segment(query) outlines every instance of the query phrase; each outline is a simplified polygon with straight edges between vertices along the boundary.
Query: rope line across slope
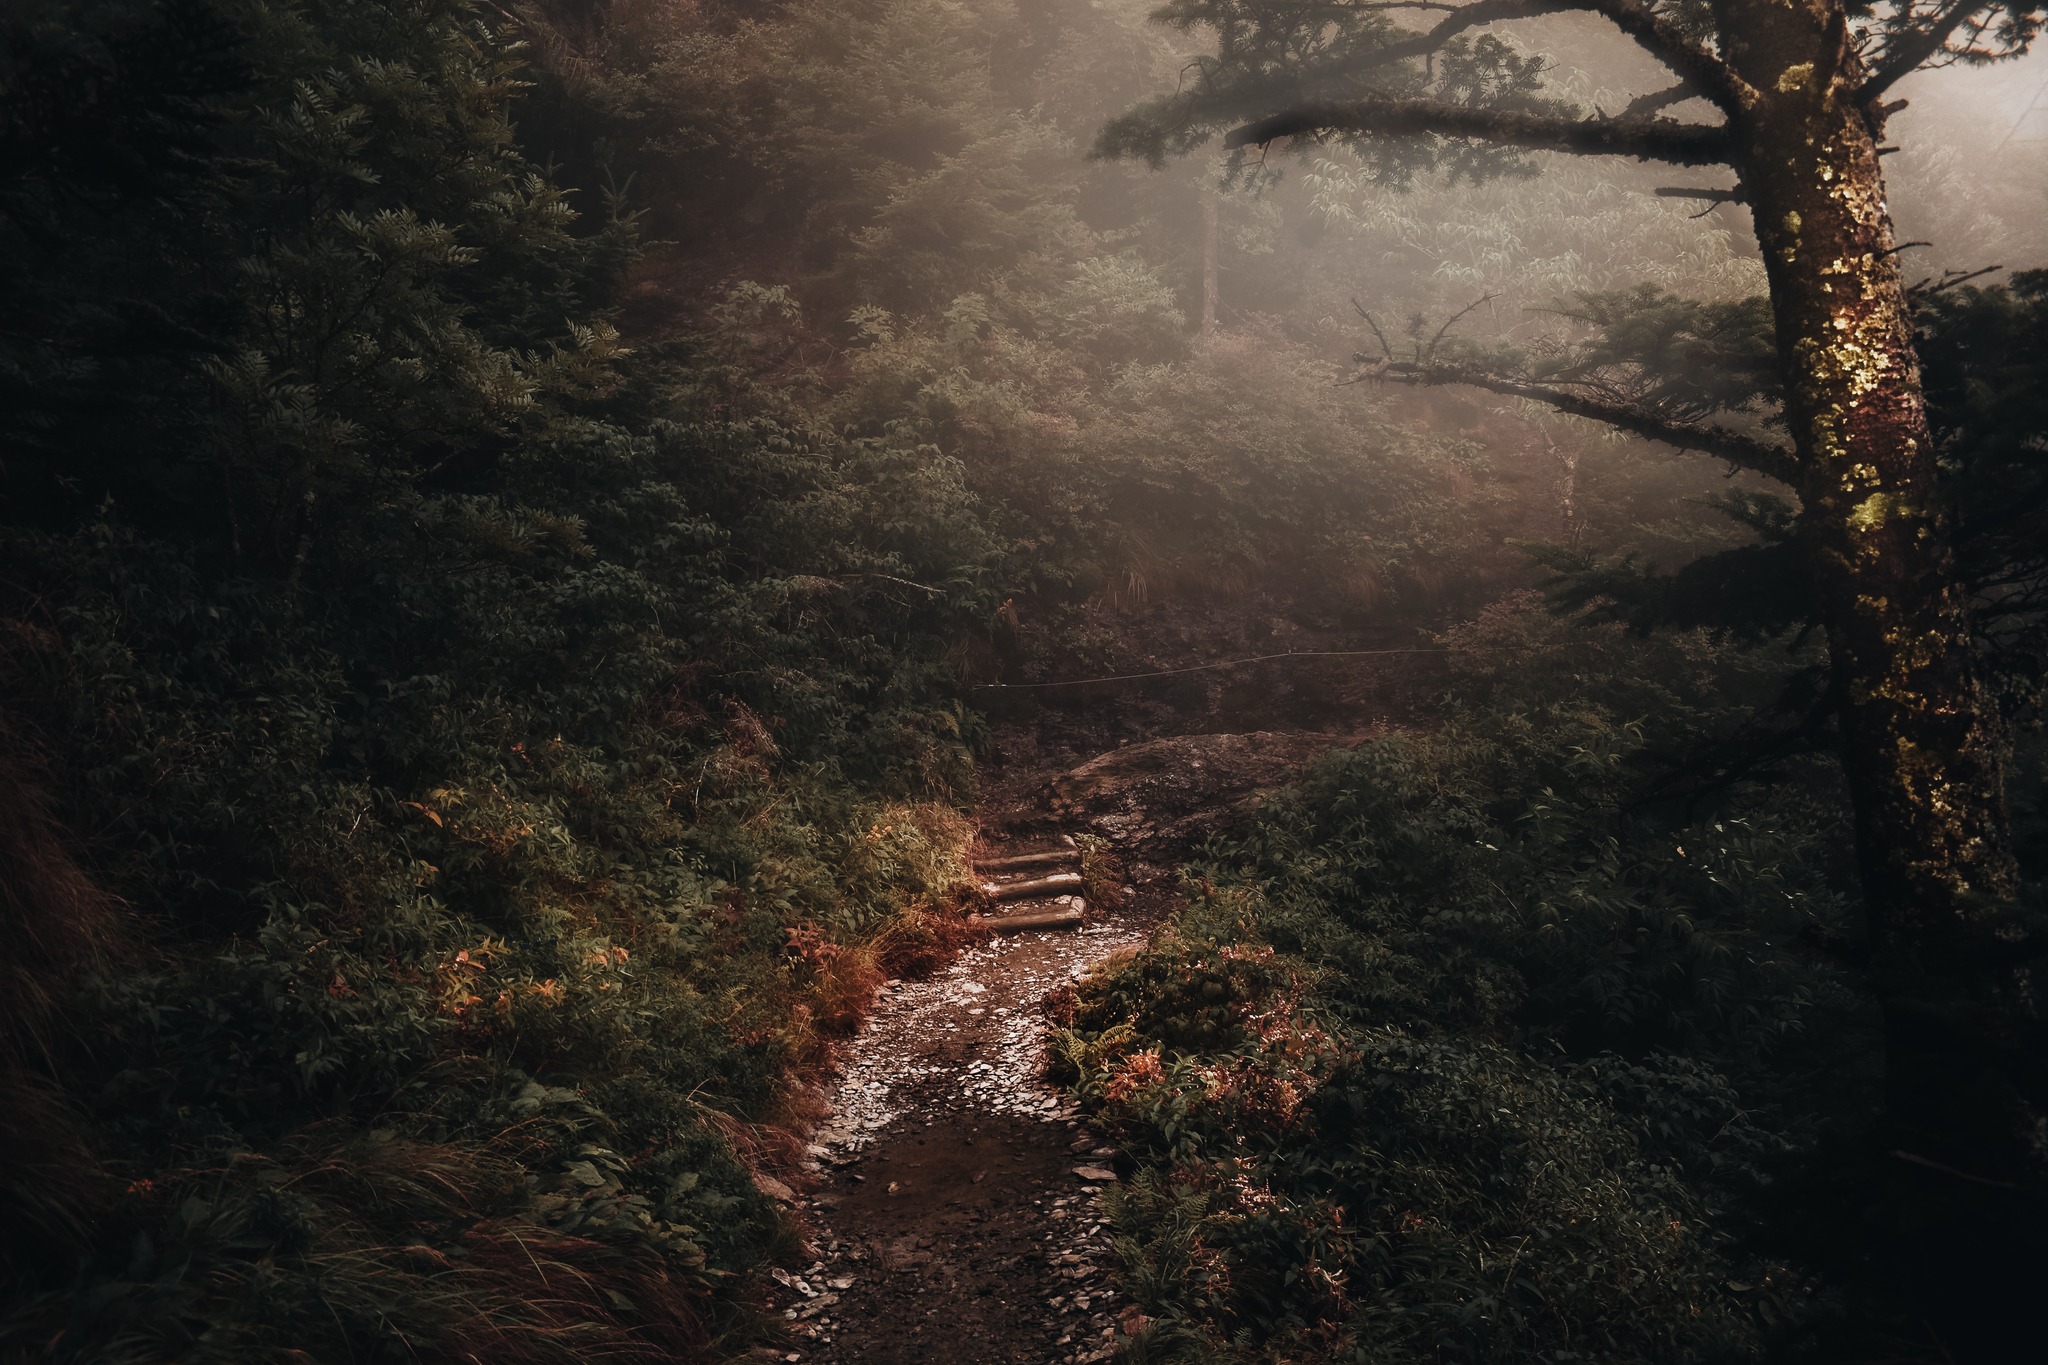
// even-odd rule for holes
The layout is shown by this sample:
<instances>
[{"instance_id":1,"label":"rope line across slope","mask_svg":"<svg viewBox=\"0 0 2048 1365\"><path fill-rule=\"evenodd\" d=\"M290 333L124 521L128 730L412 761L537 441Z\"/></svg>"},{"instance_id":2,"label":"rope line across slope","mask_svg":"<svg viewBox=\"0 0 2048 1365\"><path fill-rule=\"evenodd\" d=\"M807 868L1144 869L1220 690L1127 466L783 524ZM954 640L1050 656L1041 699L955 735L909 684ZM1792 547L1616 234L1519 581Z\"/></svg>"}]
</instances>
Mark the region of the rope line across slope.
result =
<instances>
[{"instance_id":1,"label":"rope line across slope","mask_svg":"<svg viewBox=\"0 0 2048 1365\"><path fill-rule=\"evenodd\" d=\"M1439 655L1462 651L1440 648L1414 647L1381 649L1330 651L1295 651L1146 672L1046 682L1010 684L998 683L975 684L974 689L1009 691L1036 690L1158 678L1281 660L1325 658L1343 658L1424 654Z\"/></svg>"}]
</instances>

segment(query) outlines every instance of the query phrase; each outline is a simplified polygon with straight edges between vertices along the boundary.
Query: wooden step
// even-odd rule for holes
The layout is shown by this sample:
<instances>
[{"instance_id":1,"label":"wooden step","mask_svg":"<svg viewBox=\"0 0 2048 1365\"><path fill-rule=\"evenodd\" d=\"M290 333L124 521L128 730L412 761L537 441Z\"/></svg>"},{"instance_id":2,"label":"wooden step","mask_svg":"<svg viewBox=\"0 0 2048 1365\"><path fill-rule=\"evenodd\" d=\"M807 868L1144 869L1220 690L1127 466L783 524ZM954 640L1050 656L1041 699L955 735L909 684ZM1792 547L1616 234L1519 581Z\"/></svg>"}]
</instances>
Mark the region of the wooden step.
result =
<instances>
[{"instance_id":1,"label":"wooden step","mask_svg":"<svg viewBox=\"0 0 2048 1365\"><path fill-rule=\"evenodd\" d=\"M1078 849L1069 848L1046 852L1019 854L977 861L975 865L981 872L995 872L1044 866L1056 866L1077 863L1080 856Z\"/></svg>"},{"instance_id":2,"label":"wooden step","mask_svg":"<svg viewBox=\"0 0 2048 1365\"><path fill-rule=\"evenodd\" d=\"M982 892L997 901L1032 899L1076 892L1085 884L1080 873L1062 872L1039 878L1009 883L982 883Z\"/></svg>"},{"instance_id":3,"label":"wooden step","mask_svg":"<svg viewBox=\"0 0 2048 1365\"><path fill-rule=\"evenodd\" d=\"M1054 930L1078 928L1085 923L1085 907L1076 903L994 917L972 917L969 924L1001 934L1015 933L1038 930Z\"/></svg>"}]
</instances>

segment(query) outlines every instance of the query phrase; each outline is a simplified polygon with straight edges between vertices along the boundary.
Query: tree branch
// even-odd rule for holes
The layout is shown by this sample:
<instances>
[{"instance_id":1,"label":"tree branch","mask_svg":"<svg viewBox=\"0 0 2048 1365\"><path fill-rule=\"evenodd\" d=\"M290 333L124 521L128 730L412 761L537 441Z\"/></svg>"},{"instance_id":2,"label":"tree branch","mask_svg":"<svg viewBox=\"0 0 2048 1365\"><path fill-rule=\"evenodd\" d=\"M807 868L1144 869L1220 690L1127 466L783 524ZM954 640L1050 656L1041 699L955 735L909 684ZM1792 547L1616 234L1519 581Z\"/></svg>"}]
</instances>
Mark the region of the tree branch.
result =
<instances>
[{"instance_id":1,"label":"tree branch","mask_svg":"<svg viewBox=\"0 0 2048 1365\"><path fill-rule=\"evenodd\" d=\"M1393 135L1431 134L1484 140L1499 144L1588 155L1616 155L1694 166L1730 164L1732 149L1727 129L1660 118L1615 118L1571 119L1470 107L1432 100L1367 97L1344 102L1307 105L1241 126L1224 137L1224 148L1232 150L1281 138L1325 131Z\"/></svg>"},{"instance_id":2,"label":"tree branch","mask_svg":"<svg viewBox=\"0 0 2048 1365\"><path fill-rule=\"evenodd\" d=\"M1354 297L1351 301L1354 308L1367 323L1378 340L1387 361L1392 362L1395 358L1394 353L1385 335L1371 314Z\"/></svg>"},{"instance_id":3,"label":"tree branch","mask_svg":"<svg viewBox=\"0 0 2048 1365\"><path fill-rule=\"evenodd\" d=\"M1716 189L1666 186L1654 190L1655 197L1702 200L1706 205L1697 213L1688 216L1692 219L1703 218L1724 204L1747 204L1746 192L1739 186L1732 189Z\"/></svg>"},{"instance_id":4,"label":"tree branch","mask_svg":"<svg viewBox=\"0 0 2048 1365\"><path fill-rule=\"evenodd\" d=\"M1680 87L1664 96L1650 96L1631 104L1629 114L1647 114L1687 98L1705 97L1732 115L1752 104L1757 93L1712 51L1685 34L1673 21L1644 0L1479 0L1460 6L1399 0L1395 3L1368 5L1375 10L1414 8L1445 9L1449 14L1430 30L1381 49L1345 71L1368 69L1435 52L1454 35L1493 23L1539 17L1565 12L1594 12L1606 18L1648 52L1684 79Z\"/></svg>"},{"instance_id":5,"label":"tree branch","mask_svg":"<svg viewBox=\"0 0 2048 1365\"><path fill-rule=\"evenodd\" d=\"M1496 22L1545 16L1585 9L1587 0L1477 0L1473 3L1457 6L1428 6L1451 11L1436 26L1403 41L1392 43L1338 68L1342 74L1351 74L1430 54L1440 49L1447 40L1467 30ZM1423 8L1419 5L1374 5L1372 9Z\"/></svg>"},{"instance_id":6,"label":"tree branch","mask_svg":"<svg viewBox=\"0 0 2048 1365\"><path fill-rule=\"evenodd\" d=\"M1426 363L1432 359L1438 346L1462 318L1487 303L1498 297L1498 292L1479 297L1446 319L1428 345L1422 352L1422 359Z\"/></svg>"},{"instance_id":7,"label":"tree branch","mask_svg":"<svg viewBox=\"0 0 2048 1365\"><path fill-rule=\"evenodd\" d=\"M1994 265L1970 270L1950 269L1938 281L1931 277L1923 278L1905 290L1908 301L1917 302L1965 284L1970 281L2005 269L2003 265Z\"/></svg>"},{"instance_id":8,"label":"tree branch","mask_svg":"<svg viewBox=\"0 0 2048 1365\"><path fill-rule=\"evenodd\" d=\"M1588 0L1582 6L1605 17L1644 49L1697 89L1694 93L1708 99L1732 117L1753 106L1759 93L1707 47L1687 35L1671 18L1643 0Z\"/></svg>"},{"instance_id":9,"label":"tree branch","mask_svg":"<svg viewBox=\"0 0 2048 1365\"><path fill-rule=\"evenodd\" d=\"M1620 117L1625 119L1647 117L1669 107L1701 96L1690 82L1681 82L1664 90L1636 97L1622 111Z\"/></svg>"},{"instance_id":10,"label":"tree branch","mask_svg":"<svg viewBox=\"0 0 2048 1365\"><path fill-rule=\"evenodd\" d=\"M1700 451L1798 488L1801 472L1793 450L1719 426L1672 421L1640 408L1593 399L1565 389L1513 379L1463 367L1441 366L1391 365L1385 368L1384 377L1424 386L1466 384L1504 395L1529 399L1569 414L1599 421L1628 432L1684 450Z\"/></svg>"},{"instance_id":11,"label":"tree branch","mask_svg":"<svg viewBox=\"0 0 2048 1365\"><path fill-rule=\"evenodd\" d=\"M1714 204L1738 204L1747 202L1743 188L1721 189L1666 186L1657 188L1654 192L1655 197L1704 200Z\"/></svg>"},{"instance_id":12,"label":"tree branch","mask_svg":"<svg viewBox=\"0 0 2048 1365\"><path fill-rule=\"evenodd\" d=\"M1931 23L1909 35L1902 36L1887 44L1873 73L1856 94L1859 104L1874 101L1893 85L1941 50L1958 29L1989 7L1984 0L1955 0L1948 10L1939 13Z\"/></svg>"}]
</instances>

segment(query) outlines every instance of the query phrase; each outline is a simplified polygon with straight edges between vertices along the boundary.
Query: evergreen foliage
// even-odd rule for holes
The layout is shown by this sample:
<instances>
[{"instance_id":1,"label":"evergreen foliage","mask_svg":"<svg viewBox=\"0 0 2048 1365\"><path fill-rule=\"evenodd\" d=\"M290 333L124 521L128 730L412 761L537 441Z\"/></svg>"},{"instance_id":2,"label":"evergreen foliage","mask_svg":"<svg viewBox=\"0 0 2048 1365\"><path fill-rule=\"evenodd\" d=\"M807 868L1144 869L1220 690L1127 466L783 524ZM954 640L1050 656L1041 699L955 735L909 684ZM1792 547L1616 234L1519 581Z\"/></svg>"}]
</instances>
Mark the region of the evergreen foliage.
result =
<instances>
[{"instance_id":1,"label":"evergreen foliage","mask_svg":"<svg viewBox=\"0 0 2048 1365\"><path fill-rule=\"evenodd\" d=\"M97 1208L9 1246L8 1339L46 1359L691 1358L737 1327L748 1276L776 1246L778 1219L739 1158L829 1032L855 1017L878 954L940 931L964 833L952 806L970 792L949 651L991 609L997 553L954 462L906 438L843 439L720 409L716 341L630 351L611 321L636 242L632 216L577 203L521 150L511 117L525 74L516 38L486 6L424 3L85 5L10 30L10 70L38 77L64 63L107 84L92 118L10 80L28 114L7 185L8 321L7 707L96 874L131 907L129 965L94 982L79 1024L95 1041L52 1078L100 1128L62 1177L92 1187ZM59 1133L12 1132L11 1187L48 1179Z\"/></svg>"},{"instance_id":2,"label":"evergreen foliage","mask_svg":"<svg viewBox=\"0 0 2048 1365\"><path fill-rule=\"evenodd\" d=\"M2019 272L2006 284L1929 288L1918 302L1931 425L1953 482L1959 574L1975 598L1974 622L2006 710L2017 721L2033 720L2041 703L2044 562L2038 548L2048 469L2031 446L2038 424L2041 311L2048 284L2038 272ZM1583 338L1545 353L1508 357L1507 367L1541 381L1579 385L1687 422L1731 415L1765 428L1776 423L1780 392L1770 362L1767 311L1762 298L1715 306L1645 288L1629 294L1581 297L1570 314L1589 327ZM1753 641L1816 627L1817 607L1796 547L1797 508L1781 495L1759 489L1715 496L1708 503L1754 537L1754 543L1668 570L1555 546L1539 550L1539 557L1562 573L1555 593L1563 604L1630 621L1639 629L1703 626Z\"/></svg>"},{"instance_id":3,"label":"evergreen foliage","mask_svg":"<svg viewBox=\"0 0 2048 1365\"><path fill-rule=\"evenodd\" d=\"M1183 68L1140 5L1070 1L50 0L0 14L0 1201L0 1357L41 1361L713 1359L761 1342L758 1277L795 1239L754 1174L791 1136L829 1039L855 1026L878 977L931 965L955 942L978 721L961 682L1052 674L1077 659L1001 659L991 637L1005 599L1103 636L1149 602L1285 597L1304 615L1399 626L1457 618L1531 577L1520 543L1570 571L1570 623L1518 595L1450 635L1460 671L1441 726L1332 757L1191 875L1192 908L1156 943L1066 1000L1064 1065L1142 1164L1117 1213L1135 1294L1154 1319L1130 1358L1652 1359L1744 1355L1821 1321L1867 1313L1826 1238L1869 1210L1811 1176L1872 1108L1876 1044L1843 824L1789 503L1526 406L1444 404L1358 383L1356 295L1409 361L1473 367L1771 437L1777 402L1755 265L1688 207L1627 197L1615 179L1454 138L1322 149L1302 184L1224 185L1214 165L1167 177L1083 158L1096 127ZM1958 488L1961 556L2012 717L2039 709L2041 276L1919 299L1934 425ZM1512 44L1460 38L1398 90L1539 115L1608 98L1593 79ZM1293 57L1255 7L1201 0L1167 17L1227 23L1259 59L1210 88L1216 117L1260 103ZM1386 16L1346 11L1313 60L1374 60L1397 35ZM1204 203L1220 222L1222 328L1201 333ZM1145 116L1113 123L1104 147L1153 155L1181 148ZM1816 1236L1743 1241L1796 1193ZM1487 184L1450 196L1415 179L1430 164Z\"/></svg>"}]
</instances>

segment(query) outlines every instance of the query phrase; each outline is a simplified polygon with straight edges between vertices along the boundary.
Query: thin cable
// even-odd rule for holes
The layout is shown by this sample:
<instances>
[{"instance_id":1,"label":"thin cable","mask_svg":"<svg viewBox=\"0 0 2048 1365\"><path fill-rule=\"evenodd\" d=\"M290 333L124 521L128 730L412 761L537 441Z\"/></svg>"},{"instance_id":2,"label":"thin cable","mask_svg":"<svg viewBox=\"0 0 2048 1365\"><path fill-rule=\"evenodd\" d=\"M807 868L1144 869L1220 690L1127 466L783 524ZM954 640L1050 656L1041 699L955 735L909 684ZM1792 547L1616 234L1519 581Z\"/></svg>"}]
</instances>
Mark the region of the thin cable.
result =
<instances>
[{"instance_id":1,"label":"thin cable","mask_svg":"<svg viewBox=\"0 0 2048 1365\"><path fill-rule=\"evenodd\" d=\"M1015 684L992 683L972 685L978 690L1035 690L1166 677L1278 660L1320 658L1339 658L1426 654L1444 654L1459 652L1448 648L1404 648L1340 651L1297 651L1148 672L1048 682Z\"/></svg>"}]
</instances>

